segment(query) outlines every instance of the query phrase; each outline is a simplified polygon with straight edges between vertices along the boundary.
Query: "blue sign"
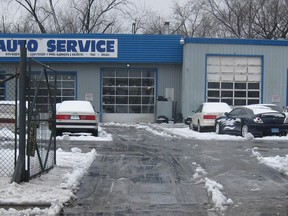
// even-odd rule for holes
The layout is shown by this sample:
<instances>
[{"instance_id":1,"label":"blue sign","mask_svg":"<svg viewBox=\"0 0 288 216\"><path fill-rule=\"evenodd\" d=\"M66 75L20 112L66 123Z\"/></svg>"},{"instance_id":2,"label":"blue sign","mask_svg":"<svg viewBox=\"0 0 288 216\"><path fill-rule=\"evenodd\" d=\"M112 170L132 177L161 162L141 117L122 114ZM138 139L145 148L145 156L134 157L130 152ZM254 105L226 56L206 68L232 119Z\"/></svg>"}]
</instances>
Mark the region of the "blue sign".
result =
<instances>
[{"instance_id":1,"label":"blue sign","mask_svg":"<svg viewBox=\"0 0 288 216\"><path fill-rule=\"evenodd\" d=\"M11 57L20 55L20 47L26 46L27 50L28 56L33 57L79 57L112 58L118 58L118 39L45 39L9 39L4 39L0 39L0 57Z\"/></svg>"}]
</instances>

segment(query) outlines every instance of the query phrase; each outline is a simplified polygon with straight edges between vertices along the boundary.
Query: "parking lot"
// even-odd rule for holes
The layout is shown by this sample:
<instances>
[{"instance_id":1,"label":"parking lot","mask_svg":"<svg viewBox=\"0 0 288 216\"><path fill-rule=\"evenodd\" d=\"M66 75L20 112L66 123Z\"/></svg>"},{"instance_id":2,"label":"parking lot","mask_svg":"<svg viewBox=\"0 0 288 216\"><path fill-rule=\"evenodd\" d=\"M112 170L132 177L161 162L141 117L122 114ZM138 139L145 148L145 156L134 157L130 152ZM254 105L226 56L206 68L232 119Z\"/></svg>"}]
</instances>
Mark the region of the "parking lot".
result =
<instances>
[{"instance_id":1,"label":"parking lot","mask_svg":"<svg viewBox=\"0 0 288 216\"><path fill-rule=\"evenodd\" d=\"M136 125L107 124L102 127L107 133L112 134L113 141L81 142L82 150L87 152L95 148L98 154L88 173L83 179L77 194L77 200L64 208L63 215L159 215L241 215L288 215L288 182L287 173L288 137L267 137L254 139L225 135L218 135L214 133L200 133L190 130L184 125L164 124ZM78 142L62 139L57 141L58 146L65 150L75 146L80 147Z\"/></svg>"}]
</instances>

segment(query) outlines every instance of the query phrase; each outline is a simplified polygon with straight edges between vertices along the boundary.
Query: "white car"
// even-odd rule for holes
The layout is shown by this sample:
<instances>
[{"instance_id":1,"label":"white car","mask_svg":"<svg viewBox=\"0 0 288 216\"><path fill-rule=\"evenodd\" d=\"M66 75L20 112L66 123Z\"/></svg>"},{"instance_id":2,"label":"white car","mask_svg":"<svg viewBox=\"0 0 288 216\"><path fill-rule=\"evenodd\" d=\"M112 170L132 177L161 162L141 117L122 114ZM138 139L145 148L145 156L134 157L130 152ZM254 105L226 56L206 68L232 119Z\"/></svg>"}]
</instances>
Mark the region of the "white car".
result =
<instances>
[{"instance_id":1,"label":"white car","mask_svg":"<svg viewBox=\"0 0 288 216\"><path fill-rule=\"evenodd\" d=\"M190 130L191 129L196 130L199 132L203 131L205 129L214 129L215 125L215 119L219 117L224 115L225 112L229 112L231 111L231 107L226 103L222 102L205 102L200 105L196 111L192 114L191 119L192 119L189 125Z\"/></svg>"},{"instance_id":2,"label":"white car","mask_svg":"<svg viewBox=\"0 0 288 216\"><path fill-rule=\"evenodd\" d=\"M80 132L91 133L95 136L98 136L98 129L97 112L96 114L92 105L89 101L81 101L75 100L73 101L63 101L58 107L56 113L56 136L61 136L63 132L82 133Z\"/></svg>"},{"instance_id":3,"label":"white car","mask_svg":"<svg viewBox=\"0 0 288 216\"><path fill-rule=\"evenodd\" d=\"M15 105L15 101L0 101L0 130L5 129L7 129L14 133L19 133L19 113L20 109L19 104L19 100L17 103L17 108ZM28 117L27 113L28 109L28 104L26 101L26 133L27 131L27 123ZM16 107L17 109L17 115L16 112ZM15 127L16 125L16 129Z\"/></svg>"}]
</instances>

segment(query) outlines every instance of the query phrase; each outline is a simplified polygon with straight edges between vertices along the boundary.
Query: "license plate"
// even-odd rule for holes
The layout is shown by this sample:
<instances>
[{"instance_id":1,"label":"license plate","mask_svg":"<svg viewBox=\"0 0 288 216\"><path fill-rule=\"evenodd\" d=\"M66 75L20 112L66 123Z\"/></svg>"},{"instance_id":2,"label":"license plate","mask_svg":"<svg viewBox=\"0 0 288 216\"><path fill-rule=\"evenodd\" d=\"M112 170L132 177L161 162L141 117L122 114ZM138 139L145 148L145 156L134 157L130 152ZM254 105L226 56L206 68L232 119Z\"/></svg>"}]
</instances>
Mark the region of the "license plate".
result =
<instances>
[{"instance_id":1,"label":"license plate","mask_svg":"<svg viewBox=\"0 0 288 216\"><path fill-rule=\"evenodd\" d=\"M71 115L70 118L72 120L79 120L80 119L78 115Z\"/></svg>"},{"instance_id":2,"label":"license plate","mask_svg":"<svg viewBox=\"0 0 288 216\"><path fill-rule=\"evenodd\" d=\"M279 128L271 128L271 132L274 133L279 133Z\"/></svg>"}]
</instances>

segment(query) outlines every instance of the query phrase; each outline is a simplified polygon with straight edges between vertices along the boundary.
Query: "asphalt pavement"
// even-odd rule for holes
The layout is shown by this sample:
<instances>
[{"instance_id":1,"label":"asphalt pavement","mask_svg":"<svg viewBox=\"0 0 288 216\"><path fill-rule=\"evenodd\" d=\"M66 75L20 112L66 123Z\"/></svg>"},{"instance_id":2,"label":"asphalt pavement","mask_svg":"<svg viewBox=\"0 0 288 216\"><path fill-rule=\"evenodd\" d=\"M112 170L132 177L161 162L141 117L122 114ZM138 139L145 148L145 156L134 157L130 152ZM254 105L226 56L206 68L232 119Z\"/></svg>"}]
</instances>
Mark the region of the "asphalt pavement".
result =
<instances>
[{"instance_id":1,"label":"asphalt pavement","mask_svg":"<svg viewBox=\"0 0 288 216\"><path fill-rule=\"evenodd\" d=\"M257 146L259 152L264 155L288 154L288 144L284 142L268 141L241 141L198 140L192 139L186 139L176 136L166 137L155 135L147 131L130 127L120 127L110 126L103 129L114 136L112 142L83 142L83 150L89 151L94 147L99 155L91 166L88 173L83 179L77 194L77 200L73 201L63 209L63 215L131 216L187 216L193 215L200 216L204 215L213 216L219 215L236 216L288 216L288 178L277 171L259 163L252 153L252 148ZM203 178L209 178L223 185L222 194L233 201L233 205L228 205L224 212L217 210L213 201L204 187ZM65 141L59 141L58 146L64 149L73 147L76 143ZM196 169L200 167L207 172L202 176L195 177Z\"/></svg>"}]
</instances>

